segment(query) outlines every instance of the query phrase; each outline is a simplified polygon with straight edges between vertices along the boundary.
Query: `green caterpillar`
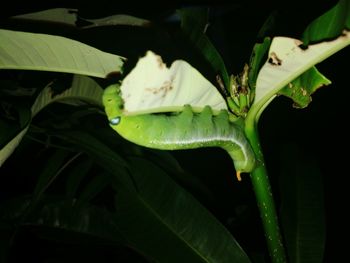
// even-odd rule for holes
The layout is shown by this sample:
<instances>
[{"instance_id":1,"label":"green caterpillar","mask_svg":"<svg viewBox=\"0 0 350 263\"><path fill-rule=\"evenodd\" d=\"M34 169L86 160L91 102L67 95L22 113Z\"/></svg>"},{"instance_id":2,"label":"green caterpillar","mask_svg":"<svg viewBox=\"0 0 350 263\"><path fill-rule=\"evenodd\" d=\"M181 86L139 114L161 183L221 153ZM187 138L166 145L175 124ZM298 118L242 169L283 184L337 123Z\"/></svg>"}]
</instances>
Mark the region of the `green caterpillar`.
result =
<instances>
[{"instance_id":1,"label":"green caterpillar","mask_svg":"<svg viewBox=\"0 0 350 263\"><path fill-rule=\"evenodd\" d=\"M144 114L132 116L123 115L123 100L121 97L118 85L111 85L105 89L103 96L103 104L111 127L126 139L136 144L154 149L169 150L192 149L203 147L220 147L227 151L234 163L238 180L241 181L241 172L251 172L255 165L255 157L253 151L240 126L229 120L229 116L227 111L223 110L217 115L213 115L211 108L207 106L199 113L194 113L189 105L185 105L182 112L170 115L162 114Z\"/></svg>"}]
</instances>

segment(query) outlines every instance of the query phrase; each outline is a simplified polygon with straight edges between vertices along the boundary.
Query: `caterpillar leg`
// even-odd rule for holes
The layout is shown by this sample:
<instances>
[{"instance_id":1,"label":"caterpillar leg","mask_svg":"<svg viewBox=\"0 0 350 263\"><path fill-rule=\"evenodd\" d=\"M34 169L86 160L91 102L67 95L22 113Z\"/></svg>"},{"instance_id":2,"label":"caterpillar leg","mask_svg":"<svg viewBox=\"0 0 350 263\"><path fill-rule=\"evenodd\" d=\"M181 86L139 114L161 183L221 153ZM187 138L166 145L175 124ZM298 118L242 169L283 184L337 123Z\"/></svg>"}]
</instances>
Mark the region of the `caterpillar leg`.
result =
<instances>
[{"instance_id":1,"label":"caterpillar leg","mask_svg":"<svg viewBox=\"0 0 350 263\"><path fill-rule=\"evenodd\" d=\"M228 132L229 134L230 127L229 116L227 111L226 110L221 110L217 116L215 116L215 122L217 127L221 127L220 128L223 134L227 133Z\"/></svg>"},{"instance_id":2,"label":"caterpillar leg","mask_svg":"<svg viewBox=\"0 0 350 263\"><path fill-rule=\"evenodd\" d=\"M182 123L187 126L188 125L190 125L192 123L193 115L194 114L190 105L186 104L183 109L183 110L178 116L179 123Z\"/></svg>"},{"instance_id":3,"label":"caterpillar leg","mask_svg":"<svg viewBox=\"0 0 350 263\"><path fill-rule=\"evenodd\" d=\"M209 138L211 134L215 134L216 132L217 127L218 126L214 125L213 120L214 118L212 110L210 106L205 106L202 112L199 113L198 118L198 130L202 130L203 132L202 136L206 137L208 136Z\"/></svg>"},{"instance_id":4,"label":"caterpillar leg","mask_svg":"<svg viewBox=\"0 0 350 263\"><path fill-rule=\"evenodd\" d=\"M190 105L184 105L183 111L180 113L175 117L170 117L169 120L172 124L173 134L178 134L175 136L178 140L181 139L181 140L188 137L191 133L193 129L193 122L194 114Z\"/></svg>"},{"instance_id":5,"label":"caterpillar leg","mask_svg":"<svg viewBox=\"0 0 350 263\"><path fill-rule=\"evenodd\" d=\"M212 108L210 106L206 105L203 109L201 113L200 112L200 116L205 117L203 118L208 118L212 116L213 116Z\"/></svg>"}]
</instances>

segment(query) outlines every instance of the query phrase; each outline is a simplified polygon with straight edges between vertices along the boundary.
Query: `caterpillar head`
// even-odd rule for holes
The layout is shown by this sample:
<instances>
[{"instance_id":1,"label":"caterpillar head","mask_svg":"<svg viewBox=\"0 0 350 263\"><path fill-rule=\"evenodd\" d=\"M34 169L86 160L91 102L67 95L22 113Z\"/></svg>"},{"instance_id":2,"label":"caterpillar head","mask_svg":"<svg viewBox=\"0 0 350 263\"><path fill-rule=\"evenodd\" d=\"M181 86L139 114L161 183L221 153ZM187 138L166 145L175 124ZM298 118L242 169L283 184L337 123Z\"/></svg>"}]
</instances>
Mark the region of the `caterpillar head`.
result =
<instances>
[{"instance_id":1,"label":"caterpillar head","mask_svg":"<svg viewBox=\"0 0 350 263\"><path fill-rule=\"evenodd\" d=\"M121 114L122 116L123 104L124 104L120 93L119 85L118 84L114 84L109 86L104 90L104 91L102 99L103 105L104 105L107 116L111 125L116 125L120 122Z\"/></svg>"}]
</instances>

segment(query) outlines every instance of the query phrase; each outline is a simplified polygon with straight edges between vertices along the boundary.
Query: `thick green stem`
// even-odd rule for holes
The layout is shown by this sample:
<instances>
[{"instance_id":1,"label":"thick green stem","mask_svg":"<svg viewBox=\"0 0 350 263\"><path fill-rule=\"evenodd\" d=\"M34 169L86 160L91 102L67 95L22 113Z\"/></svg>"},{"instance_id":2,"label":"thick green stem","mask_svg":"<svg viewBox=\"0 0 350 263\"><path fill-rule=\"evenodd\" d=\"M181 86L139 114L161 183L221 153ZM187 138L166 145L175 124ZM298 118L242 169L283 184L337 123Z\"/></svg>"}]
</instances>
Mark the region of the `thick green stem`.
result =
<instances>
[{"instance_id":1,"label":"thick green stem","mask_svg":"<svg viewBox=\"0 0 350 263\"><path fill-rule=\"evenodd\" d=\"M285 251L283 245L278 223L278 220L274 202L269 181L266 170L262 151L257 130L257 126L255 124L251 126L247 126L246 131L247 136L250 141L254 151L258 160L257 166L251 174L252 183L256 197L257 203L260 213L261 218L263 225L268 248L272 263L286 263L287 261Z\"/></svg>"}]
</instances>

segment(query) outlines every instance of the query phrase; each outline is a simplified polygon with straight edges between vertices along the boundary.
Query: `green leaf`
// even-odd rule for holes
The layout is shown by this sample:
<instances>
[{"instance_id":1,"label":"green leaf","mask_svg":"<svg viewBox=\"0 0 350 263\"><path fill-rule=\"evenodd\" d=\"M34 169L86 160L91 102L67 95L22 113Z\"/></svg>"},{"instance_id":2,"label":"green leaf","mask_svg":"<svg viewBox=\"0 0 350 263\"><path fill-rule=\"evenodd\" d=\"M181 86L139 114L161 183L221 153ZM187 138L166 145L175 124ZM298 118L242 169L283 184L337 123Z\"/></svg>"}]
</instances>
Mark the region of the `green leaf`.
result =
<instances>
[{"instance_id":1,"label":"green leaf","mask_svg":"<svg viewBox=\"0 0 350 263\"><path fill-rule=\"evenodd\" d=\"M101 18L93 19L87 19L77 15L78 13L78 9L66 8L55 8L51 9L41 11L13 16L9 19L18 20L24 20L46 22L51 22L63 24L67 26L78 27L76 22L84 22L89 25L78 26L80 28L90 28L104 26L114 26L118 25L137 26L148 26L152 23L150 21L140 18L124 14L120 14Z\"/></svg>"},{"instance_id":2,"label":"green leaf","mask_svg":"<svg viewBox=\"0 0 350 263\"><path fill-rule=\"evenodd\" d=\"M134 188L134 184L127 172L128 165L118 154L95 137L83 131L62 131L54 133L52 130L52 134L62 139L71 143L76 146L79 150L83 151L92 157L102 168L115 176L115 182L117 181L121 186L132 191Z\"/></svg>"},{"instance_id":3,"label":"green leaf","mask_svg":"<svg viewBox=\"0 0 350 263\"><path fill-rule=\"evenodd\" d=\"M70 99L87 101L97 105L101 105L103 91L99 85L92 79L84 76L75 75L72 82L71 88L56 96L52 96L51 83L45 88L41 92L36 99L31 108L31 118L34 118L37 113L45 107L51 103ZM11 155L20 142L27 131L30 123L28 125L0 150L0 166L4 163L7 158Z\"/></svg>"},{"instance_id":4,"label":"green leaf","mask_svg":"<svg viewBox=\"0 0 350 263\"><path fill-rule=\"evenodd\" d=\"M81 19L92 24L82 27L85 28L90 28L104 26L120 26L118 25L135 26L145 27L151 25L151 22L148 20L132 16L125 14L117 14L119 15L115 15L97 19Z\"/></svg>"},{"instance_id":5,"label":"green leaf","mask_svg":"<svg viewBox=\"0 0 350 263\"><path fill-rule=\"evenodd\" d=\"M123 156L136 156L144 158L150 161L160 168L170 176L177 182L185 186L206 196L211 196L212 194L206 185L200 180L197 177L191 176L191 174L183 169L180 164L171 152L147 148L142 147L125 140L107 126L106 129L102 128L102 127L96 131L96 128L88 132L111 149L118 149L119 153L123 152Z\"/></svg>"},{"instance_id":6,"label":"green leaf","mask_svg":"<svg viewBox=\"0 0 350 263\"><path fill-rule=\"evenodd\" d=\"M278 94L286 96L294 100L293 106L297 108L304 108L308 106L312 99L311 96L316 90L325 85L331 84L331 81L321 74L316 68L317 67L313 67L304 73L299 77L291 82L285 87L280 90Z\"/></svg>"},{"instance_id":7,"label":"green leaf","mask_svg":"<svg viewBox=\"0 0 350 263\"><path fill-rule=\"evenodd\" d=\"M10 19L21 20L41 21L44 22L53 22L62 24L70 26L76 26L77 18L78 20L77 14L78 10L77 9L67 8L52 8L54 9L50 9L31 13L22 14L10 17L12 18Z\"/></svg>"},{"instance_id":8,"label":"green leaf","mask_svg":"<svg viewBox=\"0 0 350 263\"><path fill-rule=\"evenodd\" d=\"M116 223L130 243L130 245L157 262L165 262L169 263L176 262L238 262L242 263L250 261L246 254L225 227L197 201L169 178L167 174L151 163L141 158L130 158L130 165L136 186L137 191L136 195L119 188L116 189L117 193L115 200L116 210Z\"/></svg>"},{"instance_id":9,"label":"green leaf","mask_svg":"<svg viewBox=\"0 0 350 263\"><path fill-rule=\"evenodd\" d=\"M341 35L345 29L350 30L350 0L340 0L334 7L324 14L316 19L311 23L308 26L305 30L302 36L302 40L303 44L307 46L311 43L322 41L328 39L332 39L337 37Z\"/></svg>"},{"instance_id":10,"label":"green leaf","mask_svg":"<svg viewBox=\"0 0 350 263\"><path fill-rule=\"evenodd\" d=\"M247 118L256 118L258 119L263 109L276 95L282 88L286 86L292 81L311 68L318 63L324 60L338 51L344 48L350 44L350 33L345 33L345 34L331 41L318 43L318 44L309 45L307 49L303 49L299 46L302 44L299 40L285 37L275 37L272 41L269 51L268 59L260 70L257 80L256 87L256 96L253 104Z\"/></svg>"},{"instance_id":11,"label":"green leaf","mask_svg":"<svg viewBox=\"0 0 350 263\"><path fill-rule=\"evenodd\" d=\"M64 200L51 198L44 195L41 201L29 215L21 219L20 218L27 213L25 209L23 209L23 204L29 204L31 199L30 195L27 199L21 198L14 199L1 204L0 209L0 220L12 222L18 221L17 226L44 226L60 230L60 233L67 231L71 233L70 237L72 238L74 233L78 234L82 234L111 241L114 243L125 243L124 239L121 235L115 223L113 214L105 209L92 205L79 206L75 205L75 200Z\"/></svg>"},{"instance_id":12,"label":"green leaf","mask_svg":"<svg viewBox=\"0 0 350 263\"><path fill-rule=\"evenodd\" d=\"M87 174L92 167L93 163L93 162L92 158L83 156L85 157L80 160L81 161L78 160L75 164L67 173L66 190L66 194L69 198L73 198L77 196L77 192L80 185L83 179Z\"/></svg>"},{"instance_id":13,"label":"green leaf","mask_svg":"<svg viewBox=\"0 0 350 263\"><path fill-rule=\"evenodd\" d=\"M271 39L267 36L262 43L257 43L254 45L249 64L249 71L248 76L249 86L254 92L256 88L256 83L257 77L262 65L264 64L266 58L266 54L271 43Z\"/></svg>"},{"instance_id":14,"label":"green leaf","mask_svg":"<svg viewBox=\"0 0 350 263\"><path fill-rule=\"evenodd\" d=\"M18 145L22 138L25 134L27 132L27 128L30 122L31 118L31 112L29 108L24 105L19 105L23 102L14 103L10 103L6 102L7 106L3 106L10 109L5 110L5 117L0 118L0 167L5 161L12 153ZM11 115L11 113L6 114L6 111L10 112L14 112L15 117ZM10 115L11 116L6 116L6 115Z\"/></svg>"},{"instance_id":15,"label":"green leaf","mask_svg":"<svg viewBox=\"0 0 350 263\"><path fill-rule=\"evenodd\" d=\"M45 107L50 104L58 101L62 102L75 100L76 101L83 101L102 107L102 99L103 89L98 85L96 81L91 78L83 76L78 75L74 75L73 81L71 87L63 92L55 96L54 95L51 87L52 83L43 89L36 99L32 107L32 118L41 110Z\"/></svg>"},{"instance_id":16,"label":"green leaf","mask_svg":"<svg viewBox=\"0 0 350 263\"><path fill-rule=\"evenodd\" d=\"M120 88L124 102L124 114L134 115L144 113L181 111L185 104L190 104L195 111L201 111L206 105L210 105L214 111L218 111L222 109L227 109L226 102L217 89L194 68L184 60L177 60L173 62L170 68L167 68L160 57L149 50L145 57L140 58L134 69L124 78Z\"/></svg>"},{"instance_id":17,"label":"green leaf","mask_svg":"<svg viewBox=\"0 0 350 263\"><path fill-rule=\"evenodd\" d=\"M119 56L104 52L95 48L74 40L59 36L44 34L32 33L0 29L0 69L29 70L49 71L71 73L96 77L102 78L106 78L110 73L121 72L124 58Z\"/></svg>"},{"instance_id":18,"label":"green leaf","mask_svg":"<svg viewBox=\"0 0 350 263\"><path fill-rule=\"evenodd\" d=\"M257 39L263 39L267 38L276 27L277 21L276 17L278 16L278 12L277 10L273 10L261 26L257 35Z\"/></svg>"},{"instance_id":19,"label":"green leaf","mask_svg":"<svg viewBox=\"0 0 350 263\"><path fill-rule=\"evenodd\" d=\"M11 99L5 98L0 102L0 132L1 130L0 137L0 148L4 147L7 144L22 130L30 124L31 118L31 112L30 108L21 101L20 100L16 101L11 101Z\"/></svg>"},{"instance_id":20,"label":"green leaf","mask_svg":"<svg viewBox=\"0 0 350 263\"><path fill-rule=\"evenodd\" d=\"M280 174L282 175L280 180L281 208L281 216L280 216L290 262L307 263L316 263L323 262L323 258L326 238L324 200L322 175L319 169L320 164L316 160L302 149L298 149L295 145L286 145L282 150L281 166L283 169Z\"/></svg>"},{"instance_id":21,"label":"green leaf","mask_svg":"<svg viewBox=\"0 0 350 263\"><path fill-rule=\"evenodd\" d=\"M109 176L105 174L95 174L95 175L87 184L82 190L77 200L77 204L83 205L89 202L100 193L109 185L111 180Z\"/></svg>"},{"instance_id":22,"label":"green leaf","mask_svg":"<svg viewBox=\"0 0 350 263\"><path fill-rule=\"evenodd\" d=\"M302 38L303 42L299 40L285 37L277 37L273 38L270 48L267 61L260 70L257 80L256 87L256 95L253 106L248 114L247 119L251 119L254 122L259 119L260 115L265 107L271 102L279 91L284 87L314 66L350 44L350 32L345 30L350 28L350 3L346 0L340 0L336 6L312 22L306 29ZM327 84L327 79L323 81ZM324 78L320 76L317 78Z\"/></svg>"},{"instance_id":23,"label":"green leaf","mask_svg":"<svg viewBox=\"0 0 350 263\"><path fill-rule=\"evenodd\" d=\"M191 189L191 191L195 191L200 193L207 197L212 197L212 193L209 189L207 185L206 185L198 178L192 175L181 167L179 162L173 156L173 154L168 151L156 150L151 149L147 149L143 157L151 161L160 168L166 173L170 176L178 183L187 187Z\"/></svg>"},{"instance_id":24,"label":"green leaf","mask_svg":"<svg viewBox=\"0 0 350 263\"><path fill-rule=\"evenodd\" d=\"M189 38L192 43L203 55L207 61L211 64L213 69L219 74L222 79L224 83L226 88L229 87L230 79L224 61L219 53L213 45L210 40L205 34L206 29L208 25L208 8L184 8L177 11L181 18L181 28Z\"/></svg>"},{"instance_id":25,"label":"green leaf","mask_svg":"<svg viewBox=\"0 0 350 263\"><path fill-rule=\"evenodd\" d=\"M60 149L56 149L58 150L55 150L51 157L48 158L43 169L39 175L34 192L34 197L35 199L39 199L40 197L54 181L57 177L62 171L62 167L64 167L68 160L67 159L70 153L65 150Z\"/></svg>"},{"instance_id":26,"label":"green leaf","mask_svg":"<svg viewBox=\"0 0 350 263\"><path fill-rule=\"evenodd\" d=\"M0 150L0 167L6 160L13 152L15 150L25 134L27 133L28 127L26 127L26 128L17 134L16 137L15 137Z\"/></svg>"}]
</instances>

